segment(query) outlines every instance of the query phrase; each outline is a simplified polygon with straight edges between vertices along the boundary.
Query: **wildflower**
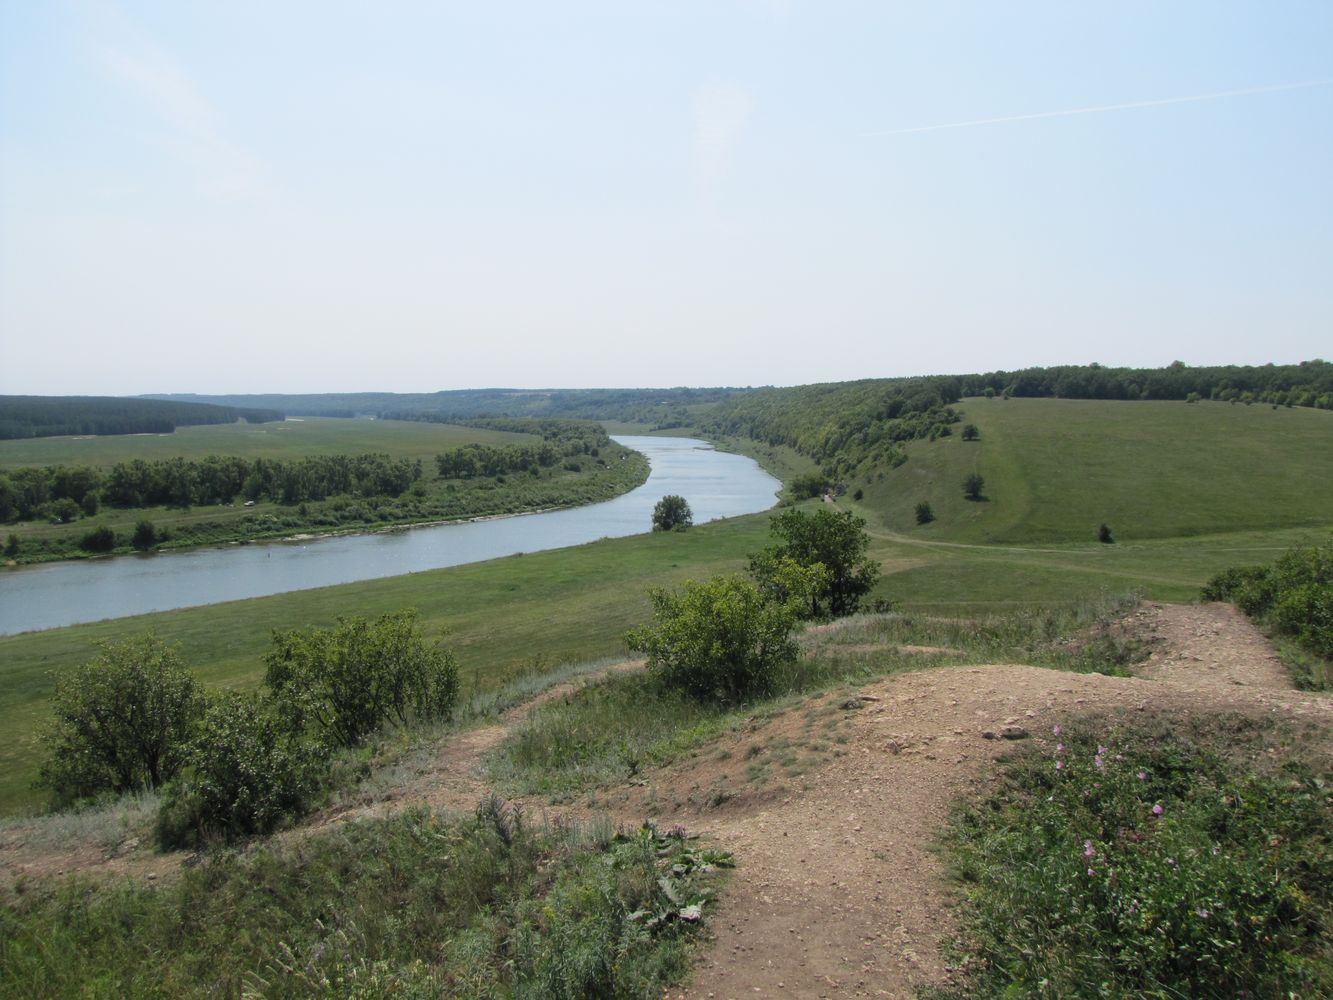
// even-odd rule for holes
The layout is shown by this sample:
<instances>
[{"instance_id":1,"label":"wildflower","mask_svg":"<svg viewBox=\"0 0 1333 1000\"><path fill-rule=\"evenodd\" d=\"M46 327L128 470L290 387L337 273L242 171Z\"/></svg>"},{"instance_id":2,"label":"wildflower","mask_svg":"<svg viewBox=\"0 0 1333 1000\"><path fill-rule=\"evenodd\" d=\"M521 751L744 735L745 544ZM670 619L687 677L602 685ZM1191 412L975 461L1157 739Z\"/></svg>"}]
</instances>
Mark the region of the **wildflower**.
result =
<instances>
[{"instance_id":1,"label":"wildflower","mask_svg":"<svg viewBox=\"0 0 1333 1000\"><path fill-rule=\"evenodd\" d=\"M1059 770L1063 769L1064 765L1064 761L1057 760L1055 763L1055 769Z\"/></svg>"},{"instance_id":2,"label":"wildflower","mask_svg":"<svg viewBox=\"0 0 1333 1000\"><path fill-rule=\"evenodd\" d=\"M1093 868L1089 867L1087 870L1087 875L1090 877L1094 877L1096 873Z\"/></svg>"},{"instance_id":3,"label":"wildflower","mask_svg":"<svg viewBox=\"0 0 1333 1000\"><path fill-rule=\"evenodd\" d=\"M1164 859L1168 865L1175 866L1176 862L1174 858L1168 857Z\"/></svg>"},{"instance_id":4,"label":"wildflower","mask_svg":"<svg viewBox=\"0 0 1333 1000\"><path fill-rule=\"evenodd\" d=\"M1063 752L1065 748L1063 743L1057 743L1055 748L1056 752Z\"/></svg>"},{"instance_id":5,"label":"wildflower","mask_svg":"<svg viewBox=\"0 0 1333 1000\"><path fill-rule=\"evenodd\" d=\"M1159 804L1155 804L1152 809L1152 811L1155 816L1160 816L1163 812L1163 807Z\"/></svg>"},{"instance_id":6,"label":"wildflower","mask_svg":"<svg viewBox=\"0 0 1333 1000\"><path fill-rule=\"evenodd\" d=\"M1102 756L1099 755L1094 757L1094 765L1099 769L1104 767L1104 760Z\"/></svg>"},{"instance_id":7,"label":"wildflower","mask_svg":"<svg viewBox=\"0 0 1333 1000\"><path fill-rule=\"evenodd\" d=\"M1139 781L1145 781L1147 776L1145 771L1139 771L1136 776Z\"/></svg>"},{"instance_id":8,"label":"wildflower","mask_svg":"<svg viewBox=\"0 0 1333 1000\"><path fill-rule=\"evenodd\" d=\"M1053 727L1052 732L1054 736L1059 737L1061 734L1061 728L1058 724Z\"/></svg>"},{"instance_id":9,"label":"wildflower","mask_svg":"<svg viewBox=\"0 0 1333 1000\"><path fill-rule=\"evenodd\" d=\"M1196 909L1195 914L1200 917L1200 918L1207 919L1211 916L1211 912L1206 909Z\"/></svg>"},{"instance_id":10,"label":"wildflower","mask_svg":"<svg viewBox=\"0 0 1333 1000\"><path fill-rule=\"evenodd\" d=\"M1108 752L1108 748L1099 745L1097 751L1097 756L1104 756Z\"/></svg>"},{"instance_id":11,"label":"wildflower","mask_svg":"<svg viewBox=\"0 0 1333 1000\"><path fill-rule=\"evenodd\" d=\"M1091 840L1085 840L1084 845L1084 853L1086 857L1093 857L1096 853L1095 849Z\"/></svg>"}]
</instances>

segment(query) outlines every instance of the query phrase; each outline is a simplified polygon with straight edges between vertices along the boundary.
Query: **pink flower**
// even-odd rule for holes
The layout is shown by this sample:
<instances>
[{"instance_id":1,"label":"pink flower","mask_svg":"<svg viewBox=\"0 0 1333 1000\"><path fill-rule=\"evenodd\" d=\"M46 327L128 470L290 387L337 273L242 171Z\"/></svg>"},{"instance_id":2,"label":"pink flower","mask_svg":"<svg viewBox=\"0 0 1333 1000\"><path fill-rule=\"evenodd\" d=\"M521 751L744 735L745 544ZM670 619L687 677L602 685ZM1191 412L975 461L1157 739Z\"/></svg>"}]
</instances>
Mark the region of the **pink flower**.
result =
<instances>
[{"instance_id":1,"label":"pink flower","mask_svg":"<svg viewBox=\"0 0 1333 1000\"><path fill-rule=\"evenodd\" d=\"M1098 755L1099 756L1094 757L1094 765L1098 768L1104 768L1104 761L1102 756Z\"/></svg>"},{"instance_id":2,"label":"pink flower","mask_svg":"<svg viewBox=\"0 0 1333 1000\"><path fill-rule=\"evenodd\" d=\"M1057 743L1055 750L1058 752L1063 752L1065 748L1063 743Z\"/></svg>"},{"instance_id":3,"label":"pink flower","mask_svg":"<svg viewBox=\"0 0 1333 1000\"><path fill-rule=\"evenodd\" d=\"M1091 840L1085 840L1084 845L1084 853L1086 857L1093 857L1096 853L1095 849Z\"/></svg>"},{"instance_id":4,"label":"pink flower","mask_svg":"<svg viewBox=\"0 0 1333 1000\"><path fill-rule=\"evenodd\" d=\"M1168 865L1174 866L1176 863L1175 859L1168 856L1165 860Z\"/></svg>"},{"instance_id":5,"label":"pink flower","mask_svg":"<svg viewBox=\"0 0 1333 1000\"><path fill-rule=\"evenodd\" d=\"M1090 867L1087 870L1087 875L1092 878L1096 873L1094 869Z\"/></svg>"},{"instance_id":6,"label":"pink flower","mask_svg":"<svg viewBox=\"0 0 1333 1000\"><path fill-rule=\"evenodd\" d=\"M1207 909L1196 909L1196 915L1204 919L1208 919L1211 915Z\"/></svg>"},{"instance_id":7,"label":"pink flower","mask_svg":"<svg viewBox=\"0 0 1333 1000\"><path fill-rule=\"evenodd\" d=\"M1145 781L1147 776L1145 771L1139 771L1136 776L1139 781Z\"/></svg>"},{"instance_id":8,"label":"pink flower","mask_svg":"<svg viewBox=\"0 0 1333 1000\"><path fill-rule=\"evenodd\" d=\"M1058 724L1053 727L1052 732L1054 736L1059 737L1061 734L1061 728Z\"/></svg>"},{"instance_id":9,"label":"pink flower","mask_svg":"<svg viewBox=\"0 0 1333 1000\"><path fill-rule=\"evenodd\" d=\"M1064 765L1064 761L1057 760L1055 763L1055 768L1058 770L1063 769Z\"/></svg>"},{"instance_id":10,"label":"pink flower","mask_svg":"<svg viewBox=\"0 0 1333 1000\"><path fill-rule=\"evenodd\" d=\"M1163 807L1159 804L1154 804L1152 811L1155 816L1160 816L1163 812Z\"/></svg>"},{"instance_id":11,"label":"pink flower","mask_svg":"<svg viewBox=\"0 0 1333 1000\"><path fill-rule=\"evenodd\" d=\"M1099 745L1097 752L1097 756L1104 756L1108 752L1108 748Z\"/></svg>"}]
</instances>

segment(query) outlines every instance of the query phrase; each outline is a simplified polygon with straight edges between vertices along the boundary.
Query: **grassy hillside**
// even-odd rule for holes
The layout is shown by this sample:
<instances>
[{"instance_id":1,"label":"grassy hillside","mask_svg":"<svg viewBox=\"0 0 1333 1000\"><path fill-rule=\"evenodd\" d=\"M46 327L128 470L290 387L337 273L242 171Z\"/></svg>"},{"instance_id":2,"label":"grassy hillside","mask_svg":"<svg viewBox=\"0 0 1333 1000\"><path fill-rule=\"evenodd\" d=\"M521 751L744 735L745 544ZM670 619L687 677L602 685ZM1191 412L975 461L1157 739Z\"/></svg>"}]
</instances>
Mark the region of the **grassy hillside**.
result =
<instances>
[{"instance_id":1,"label":"grassy hillside","mask_svg":"<svg viewBox=\"0 0 1333 1000\"><path fill-rule=\"evenodd\" d=\"M951 437L909 443L906 464L873 477L865 486L867 506L890 528L919 538L971 542L1016 543L1094 540L1099 523L1109 524L1118 542L1261 529L1333 524L1333 509L1319 484L1333 482L1333 412L1309 409L1165 401L1113 401L968 398L955 407L981 431L979 441L963 442L956 426ZM961 480L975 470L985 477L985 502L971 502L962 497ZM916 525L914 506L923 499L931 505L937 520L926 526Z\"/></svg>"},{"instance_id":2,"label":"grassy hillside","mask_svg":"<svg viewBox=\"0 0 1333 1000\"><path fill-rule=\"evenodd\" d=\"M106 467L134 459L159 460L178 456L195 459L214 454L236 455L247 458L287 459L318 455L382 452L429 462L440 451L469 443L500 445L537 442L537 436L450 425L415 422L310 417L266 424L227 424L178 428L174 433L108 437L69 437L0 441L0 468L46 465L83 465Z\"/></svg>"}]
</instances>

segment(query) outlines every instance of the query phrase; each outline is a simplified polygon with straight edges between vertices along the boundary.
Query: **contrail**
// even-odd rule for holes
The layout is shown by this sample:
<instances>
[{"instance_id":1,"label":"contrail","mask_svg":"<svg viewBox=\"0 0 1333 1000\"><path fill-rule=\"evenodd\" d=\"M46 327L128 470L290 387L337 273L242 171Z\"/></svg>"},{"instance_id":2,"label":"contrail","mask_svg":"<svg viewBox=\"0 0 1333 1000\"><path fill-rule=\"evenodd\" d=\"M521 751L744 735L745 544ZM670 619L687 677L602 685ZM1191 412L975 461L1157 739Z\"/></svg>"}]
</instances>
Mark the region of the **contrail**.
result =
<instances>
[{"instance_id":1,"label":"contrail","mask_svg":"<svg viewBox=\"0 0 1333 1000\"><path fill-rule=\"evenodd\" d=\"M1245 88L1194 95L1080 108L971 120L942 124L887 130L863 132L863 136L887 136L955 129L983 125L1053 118L1221 99L1231 97L1292 90L1319 86L1333 82L1333 78L1323 78L1295 83Z\"/></svg>"}]
</instances>

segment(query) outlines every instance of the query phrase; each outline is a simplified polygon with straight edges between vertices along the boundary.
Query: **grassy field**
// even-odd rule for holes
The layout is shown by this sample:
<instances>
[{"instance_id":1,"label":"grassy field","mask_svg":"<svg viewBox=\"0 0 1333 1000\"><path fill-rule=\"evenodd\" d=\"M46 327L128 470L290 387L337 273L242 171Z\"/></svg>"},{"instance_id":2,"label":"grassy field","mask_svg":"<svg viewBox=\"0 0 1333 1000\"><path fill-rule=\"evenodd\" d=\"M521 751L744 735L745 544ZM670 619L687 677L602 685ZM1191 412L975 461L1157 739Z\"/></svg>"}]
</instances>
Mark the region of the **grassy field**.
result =
<instances>
[{"instance_id":1,"label":"grassy field","mask_svg":"<svg viewBox=\"0 0 1333 1000\"><path fill-rule=\"evenodd\" d=\"M195 459L214 454L234 455L246 458L292 459L306 456L382 452L398 457L419 458L428 464L441 451L469 443L500 445L538 442L537 436L441 424L407 421L307 417L266 424L236 424L183 427L170 434L46 438L0 441L0 468L59 464L104 467L135 459L158 460L180 456Z\"/></svg>"},{"instance_id":2,"label":"grassy field","mask_svg":"<svg viewBox=\"0 0 1333 1000\"><path fill-rule=\"evenodd\" d=\"M910 443L908 463L865 485L867 505L892 529L922 538L969 542L1029 543L1095 540L1099 524L1107 522L1119 542L1250 530L1324 525L1333 522L1328 496L1315 484L1333 482L1333 412L1204 402L1113 402L1080 400L975 398L962 401L963 423L974 423L981 432L978 442L962 442L957 425L951 438ZM962 478L975 470L985 477L985 502L967 501L961 492ZM918 527L913 508L923 499L931 505L937 520Z\"/></svg>"},{"instance_id":3,"label":"grassy field","mask_svg":"<svg viewBox=\"0 0 1333 1000\"><path fill-rule=\"evenodd\" d=\"M875 593L910 610L956 616L1064 604L1137 589L1150 599L1190 601L1209 577L1227 567L1268 562L1293 545L1327 541L1333 515L1317 483L1333 480L1333 413L1208 404L1010 400L965 400L965 419L982 430L979 443L957 437L913 444L909 463L866 485L863 502L841 501L866 517L884 576ZM257 685L271 630L329 624L340 614L374 615L415 606L429 635L445 633L461 658L470 692L493 690L523 675L544 673L559 665L626 653L622 633L648 618L647 587L745 569L747 555L767 544L767 513L698 526L685 534L645 535L412 575L0 639L0 718L11 737L0 749L0 812L34 807L41 798L29 787L37 765L36 731L47 712L50 675L89 658L92 642L148 629L182 644L184 656L209 684L237 687ZM789 451L751 443L744 449L784 478L811 469L809 460ZM987 478L988 503L964 501L958 484L975 465ZM911 509L928 498L938 517L930 526L916 526ZM1095 542L1095 528L1104 519L1119 539L1113 546Z\"/></svg>"}]
</instances>

